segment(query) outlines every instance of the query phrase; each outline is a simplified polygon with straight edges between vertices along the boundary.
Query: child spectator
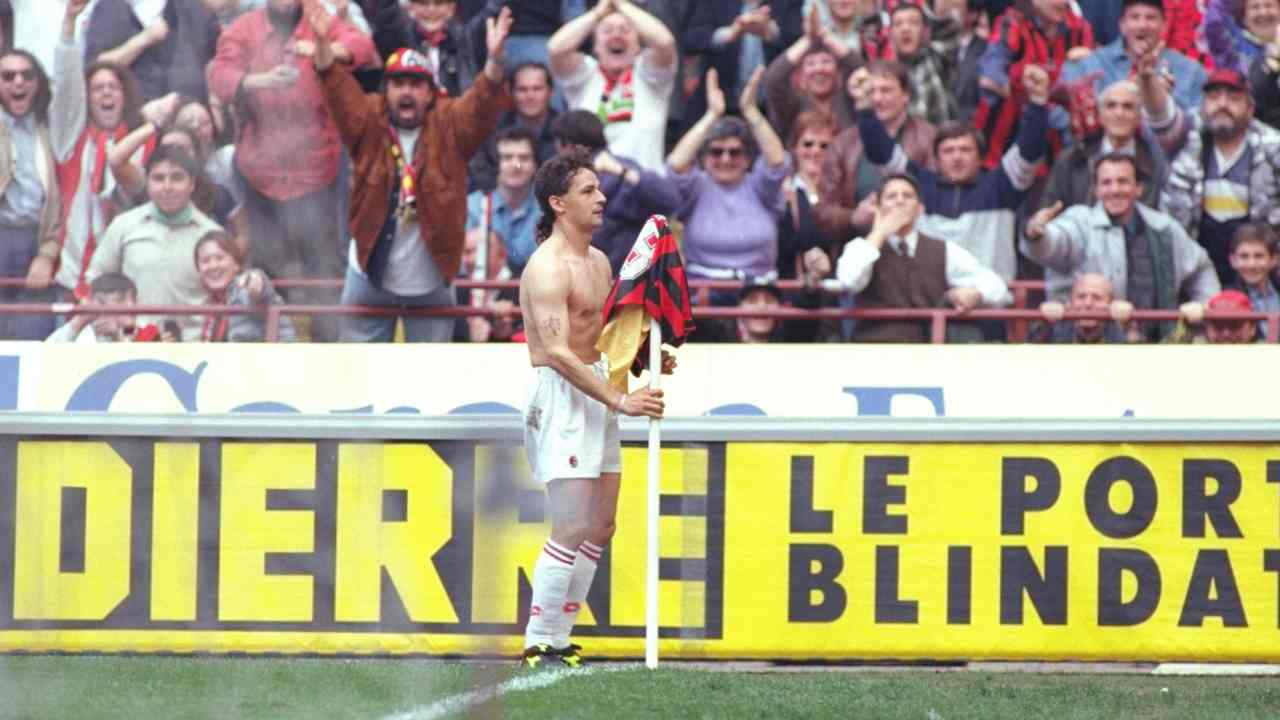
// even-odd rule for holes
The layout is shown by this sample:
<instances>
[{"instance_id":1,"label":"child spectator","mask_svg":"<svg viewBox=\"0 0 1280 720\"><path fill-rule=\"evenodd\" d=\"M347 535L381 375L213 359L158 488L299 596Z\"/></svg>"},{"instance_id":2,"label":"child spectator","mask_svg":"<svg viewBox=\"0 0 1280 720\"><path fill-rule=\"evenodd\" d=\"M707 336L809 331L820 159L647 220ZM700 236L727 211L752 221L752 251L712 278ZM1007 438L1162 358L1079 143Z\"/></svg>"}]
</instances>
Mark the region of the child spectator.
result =
<instances>
[{"instance_id":1,"label":"child spectator","mask_svg":"<svg viewBox=\"0 0 1280 720\"><path fill-rule=\"evenodd\" d=\"M1278 262L1277 254L1280 250L1280 241L1269 227L1263 224L1248 222L1236 228L1229 245L1229 262L1236 274L1238 282L1229 288L1239 290L1246 294L1253 309L1260 312L1280 312L1280 298L1272 278ZM1266 338L1268 329L1266 319L1258 322L1258 332Z\"/></svg>"},{"instance_id":2,"label":"child spectator","mask_svg":"<svg viewBox=\"0 0 1280 720\"><path fill-rule=\"evenodd\" d=\"M209 295L205 304L238 307L281 305L285 303L262 270L244 268L244 253L224 231L210 231L199 240L194 249L194 265L203 287ZM263 315L238 315L204 316L199 340L207 342L262 342L265 338L265 320ZM282 315L279 319L279 341L291 342L296 340L296 331L290 318Z\"/></svg>"},{"instance_id":3,"label":"child spectator","mask_svg":"<svg viewBox=\"0 0 1280 720\"><path fill-rule=\"evenodd\" d=\"M143 341L157 341L161 339L158 327L153 324L138 326L136 316L131 314L108 314L76 313L63 325L46 338L46 342L65 342L88 343ZM85 306L102 305L109 306L132 305L137 304L137 292L133 282L125 275L113 272L105 274L95 279L83 301Z\"/></svg>"}]
</instances>

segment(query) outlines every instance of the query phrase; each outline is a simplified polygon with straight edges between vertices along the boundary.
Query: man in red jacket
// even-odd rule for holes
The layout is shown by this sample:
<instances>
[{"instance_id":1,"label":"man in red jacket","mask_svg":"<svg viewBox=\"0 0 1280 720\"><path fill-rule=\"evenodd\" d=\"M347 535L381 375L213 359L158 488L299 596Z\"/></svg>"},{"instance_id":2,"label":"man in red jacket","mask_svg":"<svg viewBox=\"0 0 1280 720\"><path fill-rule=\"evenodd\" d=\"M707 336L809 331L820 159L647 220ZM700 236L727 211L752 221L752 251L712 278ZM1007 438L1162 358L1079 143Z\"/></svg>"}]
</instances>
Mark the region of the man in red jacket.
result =
<instances>
[{"instance_id":1,"label":"man in red jacket","mask_svg":"<svg viewBox=\"0 0 1280 720\"><path fill-rule=\"evenodd\" d=\"M364 94L350 73L335 64L334 46L326 25L332 21L317 0L305 0L307 16L318 36L314 61L330 113L337 121L337 129L350 152L358 181L352 185L349 220L352 237L342 303L407 308L455 305L455 296L450 284L460 268L465 239L467 162L496 127L501 113L511 105L503 79L503 54L512 19L509 9L486 21L487 62L470 89L459 98L441 97L427 60L417 49L400 49L387 58L382 93ZM348 317L342 327L342 339L348 342L391 341L396 317ZM406 341L449 341L456 323L453 317L404 317Z\"/></svg>"}]
</instances>

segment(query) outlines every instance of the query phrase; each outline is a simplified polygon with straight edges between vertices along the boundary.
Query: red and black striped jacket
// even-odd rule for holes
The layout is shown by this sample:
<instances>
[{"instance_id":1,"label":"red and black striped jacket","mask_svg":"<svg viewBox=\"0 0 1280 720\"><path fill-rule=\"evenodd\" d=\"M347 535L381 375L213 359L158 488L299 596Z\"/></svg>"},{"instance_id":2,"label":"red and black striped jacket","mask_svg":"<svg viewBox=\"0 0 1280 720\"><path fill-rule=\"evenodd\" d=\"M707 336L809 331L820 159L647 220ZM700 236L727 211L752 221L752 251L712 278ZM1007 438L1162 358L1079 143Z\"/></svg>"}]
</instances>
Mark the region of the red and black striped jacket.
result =
<instances>
[{"instance_id":1,"label":"red and black striped jacket","mask_svg":"<svg viewBox=\"0 0 1280 720\"><path fill-rule=\"evenodd\" d=\"M987 152L984 163L988 169L994 169L1016 136L1019 120L1027 100L1022 84L1022 71L1029 64L1043 65L1049 70L1051 87L1057 83L1062 66L1070 50L1077 47L1094 48L1093 31L1087 21L1069 11L1052 40L1047 36L1029 9L1029 4L1024 0L1006 9L994 22L989 39L988 54L999 45L1009 60L1007 69L1009 96L1003 99L990 92L983 93L974 117L975 126L982 132L987 142ZM1050 132L1050 160L1056 155L1061 143L1055 132Z\"/></svg>"}]
</instances>

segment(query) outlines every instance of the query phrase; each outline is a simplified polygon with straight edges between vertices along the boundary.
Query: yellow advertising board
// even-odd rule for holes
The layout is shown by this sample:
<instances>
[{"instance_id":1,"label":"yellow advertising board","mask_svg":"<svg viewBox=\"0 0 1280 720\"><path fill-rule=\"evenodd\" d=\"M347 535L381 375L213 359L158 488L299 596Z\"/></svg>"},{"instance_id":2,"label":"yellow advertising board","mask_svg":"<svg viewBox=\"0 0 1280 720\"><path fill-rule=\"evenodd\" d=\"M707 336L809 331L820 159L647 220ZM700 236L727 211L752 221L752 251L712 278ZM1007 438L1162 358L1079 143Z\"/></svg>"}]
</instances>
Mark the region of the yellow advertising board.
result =
<instances>
[{"instance_id":1,"label":"yellow advertising board","mask_svg":"<svg viewBox=\"0 0 1280 720\"><path fill-rule=\"evenodd\" d=\"M662 450L661 649L665 657L813 659L886 658L1280 661L1280 448L1262 444L731 443L679 444ZM10 438L0 440L0 651L76 651L406 654L507 654L519 651L532 569L548 528L541 489L530 481L521 448L463 441L388 442ZM645 450L628 447L617 528L576 633L592 656L634 656L644 653Z\"/></svg>"}]
</instances>

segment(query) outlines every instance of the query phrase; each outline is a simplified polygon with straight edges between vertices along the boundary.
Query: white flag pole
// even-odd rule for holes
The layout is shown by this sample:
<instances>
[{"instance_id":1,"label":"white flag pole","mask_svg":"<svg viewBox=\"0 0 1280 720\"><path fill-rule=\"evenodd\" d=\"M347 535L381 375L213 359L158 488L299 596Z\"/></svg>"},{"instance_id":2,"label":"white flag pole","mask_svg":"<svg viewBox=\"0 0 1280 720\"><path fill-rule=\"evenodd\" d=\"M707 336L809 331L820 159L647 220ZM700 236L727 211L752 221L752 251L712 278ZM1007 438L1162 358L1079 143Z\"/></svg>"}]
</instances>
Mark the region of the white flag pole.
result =
<instances>
[{"instance_id":1,"label":"white flag pole","mask_svg":"<svg viewBox=\"0 0 1280 720\"><path fill-rule=\"evenodd\" d=\"M648 448L647 524L645 660L647 669L656 669L658 662L659 603L658 598L659 574L658 570L659 560L660 458L660 420L651 417L649 423ZM650 317L649 348L649 385L651 389L659 389L662 370L661 345L661 327L657 319Z\"/></svg>"}]
</instances>

